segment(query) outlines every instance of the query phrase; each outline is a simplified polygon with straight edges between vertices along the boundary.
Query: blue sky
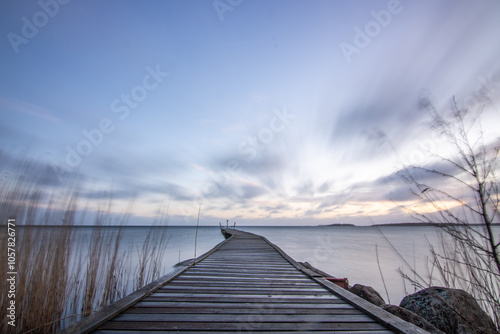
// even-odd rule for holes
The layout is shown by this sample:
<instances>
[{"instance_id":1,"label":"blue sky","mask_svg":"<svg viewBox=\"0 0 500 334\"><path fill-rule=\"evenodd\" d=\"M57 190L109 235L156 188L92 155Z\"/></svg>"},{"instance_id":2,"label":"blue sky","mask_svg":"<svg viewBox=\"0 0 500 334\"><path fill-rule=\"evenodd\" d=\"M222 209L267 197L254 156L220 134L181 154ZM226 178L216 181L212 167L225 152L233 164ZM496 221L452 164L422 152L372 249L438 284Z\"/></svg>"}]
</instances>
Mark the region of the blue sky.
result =
<instances>
[{"instance_id":1,"label":"blue sky","mask_svg":"<svg viewBox=\"0 0 500 334\"><path fill-rule=\"evenodd\" d=\"M296 225L335 223L365 224L408 221L408 217L396 204L407 201L406 184L386 180L406 163L433 163L420 155L419 147L428 144L439 150L441 144L428 127L429 114L417 107L420 96L430 95L438 108L445 111L454 95L460 104L472 108L485 107L485 131L493 141L498 139L500 83L500 3L496 1L347 1L245 0L95 1L59 0L21 1L3 0L0 13L0 147L4 161L18 161L22 155L53 172L43 187L47 193L58 193L80 176L85 179L81 196L90 211L104 205L111 191L117 213L134 200L132 223L149 223L162 203L167 203L172 224L194 224L201 203L203 224L212 225L227 219L245 224ZM3 182L19 176L14 163L3 164Z\"/></svg>"}]
</instances>

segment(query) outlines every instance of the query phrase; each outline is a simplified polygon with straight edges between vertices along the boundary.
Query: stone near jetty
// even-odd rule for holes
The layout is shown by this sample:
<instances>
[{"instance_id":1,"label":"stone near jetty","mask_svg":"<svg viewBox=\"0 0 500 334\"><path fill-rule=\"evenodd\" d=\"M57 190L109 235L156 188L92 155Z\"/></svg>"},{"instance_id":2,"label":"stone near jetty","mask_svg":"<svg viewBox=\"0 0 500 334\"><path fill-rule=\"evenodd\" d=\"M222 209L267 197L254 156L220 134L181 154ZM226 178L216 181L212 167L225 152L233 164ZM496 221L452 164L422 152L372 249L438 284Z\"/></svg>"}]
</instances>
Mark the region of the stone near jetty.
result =
<instances>
[{"instance_id":1,"label":"stone near jetty","mask_svg":"<svg viewBox=\"0 0 500 334\"><path fill-rule=\"evenodd\" d=\"M349 291L354 294L364 299L377 306L379 306L385 304L384 300L378 292L370 286L367 286L359 284L356 284L350 288Z\"/></svg>"},{"instance_id":2,"label":"stone near jetty","mask_svg":"<svg viewBox=\"0 0 500 334\"><path fill-rule=\"evenodd\" d=\"M431 287L407 296L401 301L400 306L417 314L423 317L437 328L446 333L466 334L473 333L498 334L494 324L490 317L482 310L476 300L468 293L462 290L439 287Z\"/></svg>"},{"instance_id":3,"label":"stone near jetty","mask_svg":"<svg viewBox=\"0 0 500 334\"><path fill-rule=\"evenodd\" d=\"M443 334L445 333L438 329L425 319L422 317L408 310L398 306L389 304L385 304L380 306L384 310L400 318L405 321L413 324L433 334Z\"/></svg>"}]
</instances>

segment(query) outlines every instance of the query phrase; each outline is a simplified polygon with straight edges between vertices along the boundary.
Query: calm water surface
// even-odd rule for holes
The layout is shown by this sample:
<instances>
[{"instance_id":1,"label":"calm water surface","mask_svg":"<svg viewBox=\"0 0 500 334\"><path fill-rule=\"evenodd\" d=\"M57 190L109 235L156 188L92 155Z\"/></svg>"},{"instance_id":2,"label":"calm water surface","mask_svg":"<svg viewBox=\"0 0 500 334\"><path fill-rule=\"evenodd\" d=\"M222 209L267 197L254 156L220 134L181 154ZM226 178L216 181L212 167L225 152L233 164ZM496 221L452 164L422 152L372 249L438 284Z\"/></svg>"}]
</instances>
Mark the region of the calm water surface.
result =
<instances>
[{"instance_id":1,"label":"calm water surface","mask_svg":"<svg viewBox=\"0 0 500 334\"><path fill-rule=\"evenodd\" d=\"M410 266L415 268L426 279L429 266L429 242L438 244L438 229L430 226L393 226L371 227L337 226L323 226L319 227L237 227L241 230L261 235L277 245L297 261L306 262L336 277L347 277L351 285L358 283L374 287L389 303L398 304L405 294L414 292L414 288L404 281L398 271L398 267L411 275ZM168 226L167 231L168 242L162 262L163 274L170 272L177 262L195 257L195 228ZM119 247L129 255L129 275L133 275L134 269L138 262L138 255L150 228L146 227L125 227L122 241ZM196 245L196 257L208 251L224 239L218 227L200 227L197 234ZM74 240L81 243L79 255L83 255L91 238L92 227L77 227L73 236ZM388 291L384 289L383 278ZM134 280L130 276L129 283ZM500 232L500 228L495 228Z\"/></svg>"}]
</instances>

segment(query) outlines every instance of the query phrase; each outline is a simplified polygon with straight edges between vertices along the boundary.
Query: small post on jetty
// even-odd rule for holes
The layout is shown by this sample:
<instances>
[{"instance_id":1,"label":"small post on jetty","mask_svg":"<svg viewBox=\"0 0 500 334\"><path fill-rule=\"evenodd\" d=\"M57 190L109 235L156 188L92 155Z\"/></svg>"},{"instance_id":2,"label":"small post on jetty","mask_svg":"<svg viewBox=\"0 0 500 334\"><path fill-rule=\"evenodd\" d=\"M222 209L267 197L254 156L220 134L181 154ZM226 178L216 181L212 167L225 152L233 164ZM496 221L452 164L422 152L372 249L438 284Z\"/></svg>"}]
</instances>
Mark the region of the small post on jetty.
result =
<instances>
[{"instance_id":1,"label":"small post on jetty","mask_svg":"<svg viewBox=\"0 0 500 334\"><path fill-rule=\"evenodd\" d=\"M194 255L193 261L193 265L197 264L196 263L196 255L197 241L197 237L199 222L201 210L201 205L200 203L198 215L196 228L195 235Z\"/></svg>"}]
</instances>

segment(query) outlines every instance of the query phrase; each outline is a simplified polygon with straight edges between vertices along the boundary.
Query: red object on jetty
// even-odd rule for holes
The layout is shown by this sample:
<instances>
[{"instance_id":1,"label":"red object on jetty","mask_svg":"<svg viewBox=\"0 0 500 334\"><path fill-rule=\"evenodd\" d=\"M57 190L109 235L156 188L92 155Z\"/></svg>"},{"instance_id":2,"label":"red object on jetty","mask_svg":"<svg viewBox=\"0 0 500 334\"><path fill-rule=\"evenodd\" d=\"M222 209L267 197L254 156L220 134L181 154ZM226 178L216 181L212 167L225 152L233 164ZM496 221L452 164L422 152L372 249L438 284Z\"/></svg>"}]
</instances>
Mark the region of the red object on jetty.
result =
<instances>
[{"instance_id":1,"label":"red object on jetty","mask_svg":"<svg viewBox=\"0 0 500 334\"><path fill-rule=\"evenodd\" d=\"M349 282L347 278L341 278L329 277L325 277L327 280L345 289L348 289L349 287Z\"/></svg>"}]
</instances>

